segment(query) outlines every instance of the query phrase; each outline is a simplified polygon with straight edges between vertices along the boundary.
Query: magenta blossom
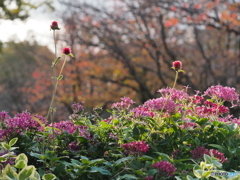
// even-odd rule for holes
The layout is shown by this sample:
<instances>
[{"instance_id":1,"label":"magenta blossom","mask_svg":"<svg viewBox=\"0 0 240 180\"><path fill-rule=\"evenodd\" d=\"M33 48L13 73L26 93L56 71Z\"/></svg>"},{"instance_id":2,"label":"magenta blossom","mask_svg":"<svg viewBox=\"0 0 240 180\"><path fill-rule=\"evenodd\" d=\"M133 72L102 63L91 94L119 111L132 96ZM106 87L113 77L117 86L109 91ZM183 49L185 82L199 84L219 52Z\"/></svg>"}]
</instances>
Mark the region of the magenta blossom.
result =
<instances>
[{"instance_id":1,"label":"magenta blossom","mask_svg":"<svg viewBox=\"0 0 240 180\"><path fill-rule=\"evenodd\" d=\"M51 25L50 26L51 29L54 30L60 30L60 28L58 26L58 22L57 21L53 21Z\"/></svg>"},{"instance_id":2,"label":"magenta blossom","mask_svg":"<svg viewBox=\"0 0 240 180\"><path fill-rule=\"evenodd\" d=\"M78 146L76 142L71 142L68 146L69 150L74 151L75 151L75 152L80 150L79 144Z\"/></svg>"},{"instance_id":3,"label":"magenta blossom","mask_svg":"<svg viewBox=\"0 0 240 180\"><path fill-rule=\"evenodd\" d=\"M166 98L170 98L172 100L176 102L176 101L180 101L185 100L189 98L189 95L185 92L182 90L173 89L168 87L168 88L158 90L157 92L161 93L162 97Z\"/></svg>"},{"instance_id":4,"label":"magenta blossom","mask_svg":"<svg viewBox=\"0 0 240 180\"><path fill-rule=\"evenodd\" d=\"M169 112L174 112L176 107L176 104L170 99L160 97L160 98L153 99L146 101L143 105L143 106L148 108L152 110L157 110L155 111L163 110Z\"/></svg>"},{"instance_id":5,"label":"magenta blossom","mask_svg":"<svg viewBox=\"0 0 240 180\"><path fill-rule=\"evenodd\" d=\"M121 97L121 102L119 102L112 104L112 108L115 108L120 111L121 110L129 109L131 105L135 103L135 102L128 97L123 97L122 99Z\"/></svg>"},{"instance_id":6,"label":"magenta blossom","mask_svg":"<svg viewBox=\"0 0 240 180\"><path fill-rule=\"evenodd\" d=\"M239 101L239 97L236 91L235 92L235 88L226 87L220 86L222 85L218 85L216 86L212 86L205 91L204 94L206 96L208 96L214 99L215 98L226 101L232 102L232 106L233 105L233 101L237 101L237 102Z\"/></svg>"},{"instance_id":7,"label":"magenta blossom","mask_svg":"<svg viewBox=\"0 0 240 180\"><path fill-rule=\"evenodd\" d=\"M165 178L170 177L172 177L173 176L175 171L176 171L176 169L170 162L166 161L159 161L161 162L154 163L152 166L156 169L157 169L159 174L162 176L167 177Z\"/></svg>"},{"instance_id":8,"label":"magenta blossom","mask_svg":"<svg viewBox=\"0 0 240 180\"><path fill-rule=\"evenodd\" d=\"M174 61L173 64L172 68L176 71L182 70L182 62L180 61Z\"/></svg>"},{"instance_id":9,"label":"magenta blossom","mask_svg":"<svg viewBox=\"0 0 240 180\"><path fill-rule=\"evenodd\" d=\"M205 154L210 156L214 156L216 158L222 163L229 161L226 159L228 158L225 158L224 154L218 151L219 150L211 149L209 150L203 147L199 147L195 148L192 152L191 150L192 156L192 158L197 160L198 159L202 159L204 155Z\"/></svg>"},{"instance_id":10,"label":"magenta blossom","mask_svg":"<svg viewBox=\"0 0 240 180\"><path fill-rule=\"evenodd\" d=\"M71 105L71 107L73 111L73 113L78 114L76 113L80 113L84 111L84 102L79 102L81 103L75 103Z\"/></svg>"},{"instance_id":11,"label":"magenta blossom","mask_svg":"<svg viewBox=\"0 0 240 180\"><path fill-rule=\"evenodd\" d=\"M149 149L149 145L146 144L145 141L137 141L135 142L127 143L122 145L122 147L124 151L126 154L135 155L140 155L146 153Z\"/></svg>"},{"instance_id":12,"label":"magenta blossom","mask_svg":"<svg viewBox=\"0 0 240 180\"><path fill-rule=\"evenodd\" d=\"M71 49L67 47L65 47L64 49L63 47L62 53L66 55L70 55L71 53Z\"/></svg>"},{"instance_id":13,"label":"magenta blossom","mask_svg":"<svg viewBox=\"0 0 240 180\"><path fill-rule=\"evenodd\" d=\"M138 118L143 116L150 117L154 117L154 113L152 112L151 111L148 107L139 106L139 107L132 109L131 112L133 112L134 116L134 117L138 117Z\"/></svg>"}]
</instances>

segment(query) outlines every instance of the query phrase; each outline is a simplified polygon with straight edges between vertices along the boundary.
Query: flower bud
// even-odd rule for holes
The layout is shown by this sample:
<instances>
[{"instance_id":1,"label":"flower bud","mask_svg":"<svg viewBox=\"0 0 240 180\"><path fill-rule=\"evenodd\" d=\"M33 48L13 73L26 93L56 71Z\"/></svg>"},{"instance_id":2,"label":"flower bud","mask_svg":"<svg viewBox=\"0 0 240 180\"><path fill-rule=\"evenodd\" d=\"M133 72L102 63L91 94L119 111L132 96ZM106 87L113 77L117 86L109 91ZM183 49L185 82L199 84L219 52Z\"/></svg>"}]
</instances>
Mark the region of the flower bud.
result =
<instances>
[{"instance_id":1,"label":"flower bud","mask_svg":"<svg viewBox=\"0 0 240 180\"><path fill-rule=\"evenodd\" d=\"M72 54L71 53L71 49L67 47L65 47L64 49L63 47L62 53L66 55Z\"/></svg>"},{"instance_id":2,"label":"flower bud","mask_svg":"<svg viewBox=\"0 0 240 180\"><path fill-rule=\"evenodd\" d=\"M50 26L51 29L54 30L60 30L60 28L58 26L58 22L57 21L53 21L51 25Z\"/></svg>"},{"instance_id":3,"label":"flower bud","mask_svg":"<svg viewBox=\"0 0 240 180\"><path fill-rule=\"evenodd\" d=\"M182 62L180 61L174 61L173 63L173 67L172 68L177 71L182 70Z\"/></svg>"}]
</instances>

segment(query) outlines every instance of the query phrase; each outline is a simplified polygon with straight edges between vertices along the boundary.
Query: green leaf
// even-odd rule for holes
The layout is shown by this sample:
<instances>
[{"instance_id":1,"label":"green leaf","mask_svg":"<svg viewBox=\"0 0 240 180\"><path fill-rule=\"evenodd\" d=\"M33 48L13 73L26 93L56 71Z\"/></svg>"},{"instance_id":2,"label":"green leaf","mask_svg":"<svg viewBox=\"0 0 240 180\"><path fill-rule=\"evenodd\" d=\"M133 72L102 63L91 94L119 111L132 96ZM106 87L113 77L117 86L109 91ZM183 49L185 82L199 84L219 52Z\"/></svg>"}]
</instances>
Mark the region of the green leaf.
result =
<instances>
[{"instance_id":1,"label":"green leaf","mask_svg":"<svg viewBox=\"0 0 240 180\"><path fill-rule=\"evenodd\" d=\"M196 145L200 145L201 142L200 141L196 136L194 140L196 144Z\"/></svg>"},{"instance_id":2,"label":"green leaf","mask_svg":"<svg viewBox=\"0 0 240 180\"><path fill-rule=\"evenodd\" d=\"M56 179L56 176L55 175L50 173L51 174L46 174L41 178L44 180L52 180Z\"/></svg>"},{"instance_id":3,"label":"green leaf","mask_svg":"<svg viewBox=\"0 0 240 180\"><path fill-rule=\"evenodd\" d=\"M73 57L75 56L71 53L70 52L69 56Z\"/></svg>"},{"instance_id":4,"label":"green leaf","mask_svg":"<svg viewBox=\"0 0 240 180\"><path fill-rule=\"evenodd\" d=\"M189 175L188 174L186 178L188 179L186 180L200 180L198 178L194 178Z\"/></svg>"},{"instance_id":5,"label":"green leaf","mask_svg":"<svg viewBox=\"0 0 240 180\"><path fill-rule=\"evenodd\" d=\"M223 151L224 151L225 148L223 146L215 144L209 144L209 146L211 146Z\"/></svg>"},{"instance_id":6,"label":"green leaf","mask_svg":"<svg viewBox=\"0 0 240 180\"><path fill-rule=\"evenodd\" d=\"M33 175L33 177L37 180L41 180L41 178L38 172L36 170Z\"/></svg>"},{"instance_id":7,"label":"green leaf","mask_svg":"<svg viewBox=\"0 0 240 180\"><path fill-rule=\"evenodd\" d=\"M195 170L193 171L194 175L198 178L201 178L204 172L203 170Z\"/></svg>"},{"instance_id":8,"label":"green leaf","mask_svg":"<svg viewBox=\"0 0 240 180\"><path fill-rule=\"evenodd\" d=\"M26 167L27 166L27 162L23 160L19 160L21 161L16 162L15 167L19 169L22 169Z\"/></svg>"},{"instance_id":9,"label":"green leaf","mask_svg":"<svg viewBox=\"0 0 240 180\"><path fill-rule=\"evenodd\" d=\"M167 159L167 160L172 162L172 160L167 154L163 153L156 152L156 154L157 154L161 157L158 157L164 160L165 159Z\"/></svg>"},{"instance_id":10,"label":"green leaf","mask_svg":"<svg viewBox=\"0 0 240 180\"><path fill-rule=\"evenodd\" d=\"M28 161L28 159L26 155L23 153L22 153L18 155L15 160L16 164L18 161L25 161L27 165Z\"/></svg>"},{"instance_id":11,"label":"green leaf","mask_svg":"<svg viewBox=\"0 0 240 180\"><path fill-rule=\"evenodd\" d=\"M3 143L2 142L2 146L5 148L3 149L10 150L11 146L7 145L9 144Z\"/></svg>"},{"instance_id":12,"label":"green leaf","mask_svg":"<svg viewBox=\"0 0 240 180\"><path fill-rule=\"evenodd\" d=\"M103 159L94 159L96 160L91 160L90 162L90 166L91 165L102 163L106 161Z\"/></svg>"},{"instance_id":13,"label":"green leaf","mask_svg":"<svg viewBox=\"0 0 240 180\"><path fill-rule=\"evenodd\" d=\"M158 171L155 169L150 169L147 173L148 176L152 176L156 174Z\"/></svg>"},{"instance_id":14,"label":"green leaf","mask_svg":"<svg viewBox=\"0 0 240 180\"><path fill-rule=\"evenodd\" d=\"M17 142L18 138L13 138L15 139L10 140L9 145L10 146L12 146Z\"/></svg>"},{"instance_id":15,"label":"green leaf","mask_svg":"<svg viewBox=\"0 0 240 180\"><path fill-rule=\"evenodd\" d=\"M63 75L60 75L57 79L59 82L63 77Z\"/></svg>"},{"instance_id":16,"label":"green leaf","mask_svg":"<svg viewBox=\"0 0 240 180\"><path fill-rule=\"evenodd\" d=\"M125 175L120 177L120 179L125 179L123 180L127 179L125 180L131 180L140 179L134 175L129 174L125 174Z\"/></svg>"},{"instance_id":17,"label":"green leaf","mask_svg":"<svg viewBox=\"0 0 240 180\"><path fill-rule=\"evenodd\" d=\"M32 175L33 175L36 170L34 166L30 165L32 166L28 166L21 170L18 175L19 180L24 180Z\"/></svg>"},{"instance_id":18,"label":"green leaf","mask_svg":"<svg viewBox=\"0 0 240 180\"><path fill-rule=\"evenodd\" d=\"M118 165L122 163L123 162L133 159L135 159L135 157L124 157L126 158L122 158L118 160L114 163L114 165Z\"/></svg>"},{"instance_id":19,"label":"green leaf","mask_svg":"<svg viewBox=\"0 0 240 180\"><path fill-rule=\"evenodd\" d=\"M112 174L107 170L100 167L91 167L89 171L87 171L93 173L97 172L101 173L103 175L107 175L111 176Z\"/></svg>"},{"instance_id":20,"label":"green leaf","mask_svg":"<svg viewBox=\"0 0 240 180\"><path fill-rule=\"evenodd\" d=\"M212 162L212 158L209 156L205 154L204 155L204 159L207 164L211 164Z\"/></svg>"},{"instance_id":21,"label":"green leaf","mask_svg":"<svg viewBox=\"0 0 240 180\"><path fill-rule=\"evenodd\" d=\"M51 67L55 67L55 66L58 62L61 57L58 57L58 58L53 61L55 62L53 62Z\"/></svg>"},{"instance_id":22,"label":"green leaf","mask_svg":"<svg viewBox=\"0 0 240 180\"><path fill-rule=\"evenodd\" d=\"M18 180L17 174L13 169L9 163L2 171L2 174L5 174L6 176L7 177L11 180Z\"/></svg>"},{"instance_id":23,"label":"green leaf","mask_svg":"<svg viewBox=\"0 0 240 180\"><path fill-rule=\"evenodd\" d=\"M150 156L144 155L143 155L138 159L141 161L149 161L154 159Z\"/></svg>"}]
</instances>

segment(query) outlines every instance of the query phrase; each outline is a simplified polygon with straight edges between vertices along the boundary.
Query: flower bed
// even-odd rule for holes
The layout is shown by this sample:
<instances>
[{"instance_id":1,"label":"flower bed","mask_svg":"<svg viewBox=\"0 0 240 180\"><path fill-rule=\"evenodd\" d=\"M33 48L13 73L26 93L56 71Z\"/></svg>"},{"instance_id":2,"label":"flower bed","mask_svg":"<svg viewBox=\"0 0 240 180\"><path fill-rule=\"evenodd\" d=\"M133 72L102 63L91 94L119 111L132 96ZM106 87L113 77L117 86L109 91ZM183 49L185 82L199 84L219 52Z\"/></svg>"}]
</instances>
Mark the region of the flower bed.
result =
<instances>
[{"instance_id":1,"label":"flower bed","mask_svg":"<svg viewBox=\"0 0 240 180\"><path fill-rule=\"evenodd\" d=\"M201 94L199 91L196 95L188 95L186 91L169 88L159 90L161 97L147 101L143 105L132 108L134 102L126 96L119 102L112 105L111 116L107 119L102 119L99 115L101 108L96 108L93 115L85 112L83 103L76 103L72 105L74 114L70 115L68 121L55 122L53 126L47 123L45 118L38 116L33 116L27 111L10 118L6 112L0 112L1 127L0 131L2 144L1 149L1 162L2 176L7 177L10 168L19 166L13 160L25 155L28 161L23 167L13 170L17 175L30 164L41 177L52 179L127 179L201 179L205 178L222 179L239 178L237 171L239 171L240 136L239 131L240 120L229 115L229 108L224 106L224 102L230 101L233 106L238 106L239 100L235 89L218 85L211 87ZM234 177L230 172L235 172ZM224 174L220 172L228 172Z\"/></svg>"}]
</instances>

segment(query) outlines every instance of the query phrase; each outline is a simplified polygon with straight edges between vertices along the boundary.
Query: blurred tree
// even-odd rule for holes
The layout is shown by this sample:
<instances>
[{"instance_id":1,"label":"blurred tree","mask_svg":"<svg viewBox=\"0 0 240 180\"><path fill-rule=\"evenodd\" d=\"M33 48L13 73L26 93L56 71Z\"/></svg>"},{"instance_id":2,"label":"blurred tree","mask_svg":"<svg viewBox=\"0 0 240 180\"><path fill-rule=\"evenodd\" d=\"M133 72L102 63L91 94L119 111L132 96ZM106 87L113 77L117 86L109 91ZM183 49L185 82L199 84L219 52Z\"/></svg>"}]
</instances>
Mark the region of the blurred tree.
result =
<instances>
[{"instance_id":1,"label":"blurred tree","mask_svg":"<svg viewBox=\"0 0 240 180\"><path fill-rule=\"evenodd\" d=\"M42 93L38 93L42 87L35 86L36 80L43 78L51 73L51 59L53 56L53 54L47 47L38 45L35 41L29 41L17 42L11 41L4 44L0 56L1 71L0 74L0 99L1 103L0 105L0 109L7 111L11 113L21 112L27 110L31 112L40 114L45 115L46 111L47 111L51 96L47 94L44 97ZM52 90L52 84L47 84L47 81L44 85L45 89L49 89L48 91ZM38 68L41 68L42 73L37 72ZM50 75L49 79L51 80Z\"/></svg>"},{"instance_id":2,"label":"blurred tree","mask_svg":"<svg viewBox=\"0 0 240 180\"><path fill-rule=\"evenodd\" d=\"M76 58L72 62L74 70L67 72L72 74L76 80L72 85L78 93L73 101L86 99L91 102L99 98L108 101L118 99L124 95L132 97L138 102L143 102L149 99L158 96L157 89L172 85L174 78L174 72L170 70L173 61L178 60L182 60L186 73L179 76L178 85L189 85L194 90L203 90L212 85L220 83L221 84L235 87L239 86L240 34L240 5L238 1L222 0L195 0L191 1L179 0L170 1L160 0L110 0L95 4L79 0L74 2L65 0L60 1L67 9L62 18L65 24L66 31L63 37L68 44L71 44Z\"/></svg>"},{"instance_id":3,"label":"blurred tree","mask_svg":"<svg viewBox=\"0 0 240 180\"><path fill-rule=\"evenodd\" d=\"M30 0L1 0L0 3L0 19L8 19L12 20L17 19L25 20L29 15L29 11L33 9L39 8L40 6L44 5L51 9L53 9L53 8L52 4L53 0L40 0L36 1Z\"/></svg>"}]
</instances>

